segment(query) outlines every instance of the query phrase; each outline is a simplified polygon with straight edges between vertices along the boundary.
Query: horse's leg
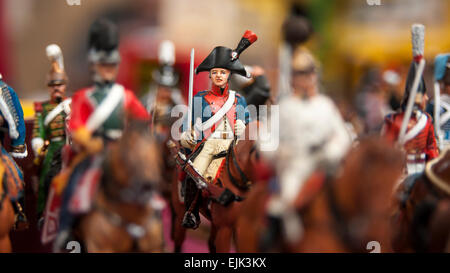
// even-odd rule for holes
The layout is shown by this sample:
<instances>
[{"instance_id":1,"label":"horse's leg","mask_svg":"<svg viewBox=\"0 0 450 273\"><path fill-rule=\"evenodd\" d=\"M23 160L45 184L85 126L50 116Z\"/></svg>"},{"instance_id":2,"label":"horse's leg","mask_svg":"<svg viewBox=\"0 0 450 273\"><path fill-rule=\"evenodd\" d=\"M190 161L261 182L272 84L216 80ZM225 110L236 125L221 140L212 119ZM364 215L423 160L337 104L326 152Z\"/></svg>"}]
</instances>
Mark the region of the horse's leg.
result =
<instances>
[{"instance_id":1,"label":"horse's leg","mask_svg":"<svg viewBox=\"0 0 450 273\"><path fill-rule=\"evenodd\" d=\"M184 214L179 211L174 210L173 213L175 214L175 218L174 216L173 219L171 226L173 232L174 250L175 253L181 253L183 244L186 236L186 229L182 226L182 222Z\"/></svg>"},{"instance_id":2,"label":"horse's leg","mask_svg":"<svg viewBox=\"0 0 450 273\"><path fill-rule=\"evenodd\" d=\"M11 243L9 236L10 235L5 235L4 237L0 238L0 253L8 253L12 252L12 248Z\"/></svg>"},{"instance_id":3,"label":"horse's leg","mask_svg":"<svg viewBox=\"0 0 450 273\"><path fill-rule=\"evenodd\" d=\"M14 223L14 212L11 203L7 200L3 200L1 204L0 204L2 208L0 210L0 253L8 253L12 251L12 250L11 242L9 236L10 231L13 227Z\"/></svg>"},{"instance_id":4,"label":"horse's leg","mask_svg":"<svg viewBox=\"0 0 450 273\"><path fill-rule=\"evenodd\" d=\"M184 209L185 211L184 205L179 199L179 183L182 183L175 179L172 184L172 190L170 206L172 215L171 230L172 239L174 243L174 253L181 253L182 249L182 246L186 236L186 229L182 225L184 214ZM175 178L177 177L175 174Z\"/></svg>"},{"instance_id":5,"label":"horse's leg","mask_svg":"<svg viewBox=\"0 0 450 273\"><path fill-rule=\"evenodd\" d=\"M210 253L216 253L216 247L215 243L217 232L217 227L213 224L211 224L210 236L209 237L208 244Z\"/></svg>"},{"instance_id":6,"label":"horse's leg","mask_svg":"<svg viewBox=\"0 0 450 273\"><path fill-rule=\"evenodd\" d=\"M233 230L233 228L228 226L223 226L221 227L217 227L215 242L216 251L219 253L226 253L230 252L232 234Z\"/></svg>"}]
</instances>

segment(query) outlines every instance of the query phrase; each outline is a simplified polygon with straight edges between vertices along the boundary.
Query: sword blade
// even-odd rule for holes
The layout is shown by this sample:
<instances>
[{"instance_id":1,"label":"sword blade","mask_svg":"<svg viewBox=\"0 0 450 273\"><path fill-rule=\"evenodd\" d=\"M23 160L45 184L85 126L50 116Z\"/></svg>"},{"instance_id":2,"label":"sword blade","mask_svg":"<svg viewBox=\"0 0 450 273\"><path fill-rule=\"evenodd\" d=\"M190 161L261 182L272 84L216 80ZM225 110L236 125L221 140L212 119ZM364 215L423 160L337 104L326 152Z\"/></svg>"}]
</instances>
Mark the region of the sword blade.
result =
<instances>
[{"instance_id":1,"label":"sword blade","mask_svg":"<svg viewBox=\"0 0 450 273\"><path fill-rule=\"evenodd\" d=\"M414 105L414 101L416 96L418 87L424 70L425 64L425 59L422 58L419 63L416 73L412 88L410 92L404 118L403 119L399 135L399 142L402 146L404 143L405 135L406 133L407 125L409 122L412 113L412 109Z\"/></svg>"},{"instance_id":2,"label":"sword blade","mask_svg":"<svg viewBox=\"0 0 450 273\"><path fill-rule=\"evenodd\" d=\"M190 132L192 128L192 122L193 102L193 92L194 64L194 57L195 53L194 48L191 49L190 62L190 67L189 84L189 88L188 107L188 118L187 116L188 125L187 123L188 132Z\"/></svg>"}]
</instances>

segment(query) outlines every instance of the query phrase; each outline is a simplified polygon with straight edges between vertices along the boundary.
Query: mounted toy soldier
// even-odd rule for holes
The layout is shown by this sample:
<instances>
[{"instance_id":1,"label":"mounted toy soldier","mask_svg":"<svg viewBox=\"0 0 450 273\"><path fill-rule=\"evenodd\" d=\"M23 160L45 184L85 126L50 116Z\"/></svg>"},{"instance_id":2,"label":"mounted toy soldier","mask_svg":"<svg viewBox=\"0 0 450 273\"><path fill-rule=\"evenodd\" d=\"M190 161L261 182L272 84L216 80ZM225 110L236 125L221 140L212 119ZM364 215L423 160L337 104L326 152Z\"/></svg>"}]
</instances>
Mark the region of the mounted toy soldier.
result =
<instances>
[{"instance_id":1,"label":"mounted toy soldier","mask_svg":"<svg viewBox=\"0 0 450 273\"><path fill-rule=\"evenodd\" d=\"M407 77L404 96L402 102L400 112L391 114L386 117L382 133L389 141L396 142L402 146L406 153L406 171L408 176L421 173L425 170L425 166L427 162L437 157L439 153L436 142L432 118L428 113L424 112L428 98L426 92L426 86L422 75L424 70L425 62L423 57L424 39L424 25L414 24L412 28L413 60Z\"/></svg>"},{"instance_id":2,"label":"mounted toy soldier","mask_svg":"<svg viewBox=\"0 0 450 273\"><path fill-rule=\"evenodd\" d=\"M24 179L22 170L18 166L12 157L17 158L24 158L28 156L27 147L25 141L26 133L26 129L24 121L23 111L17 95L13 89L4 82L1 73L0 76L0 139L3 143L6 131L11 139L12 150L9 154L1 144L1 156L4 174L2 182L6 189L11 201L16 215L15 220L16 228L21 229L28 226L28 222L22 208L24 201Z\"/></svg>"},{"instance_id":3,"label":"mounted toy soldier","mask_svg":"<svg viewBox=\"0 0 450 273\"><path fill-rule=\"evenodd\" d=\"M189 96L189 104L187 128L181 135L181 145L191 151L188 162L191 168L185 172L190 176L184 181L185 193L185 203L187 211L183 220L183 227L196 229L200 222L198 206L192 208L191 204L199 197L198 189L203 187L192 180L212 182L215 178L221 161L215 159L223 159L232 141L234 141L244 133L246 125L250 120L249 114L246 110L247 105L244 97L236 92L229 89L229 80L232 72L247 77L251 77L238 59L240 54L248 47L257 40L257 36L251 31L246 31L235 50L221 46L216 47L196 69L195 73L208 72L212 83L212 89L199 92L192 99L193 69L193 51L191 55L191 72Z\"/></svg>"},{"instance_id":4,"label":"mounted toy soldier","mask_svg":"<svg viewBox=\"0 0 450 273\"><path fill-rule=\"evenodd\" d=\"M47 84L50 94L50 100L42 102L35 102L35 117L33 135L31 143L34 154L37 160L34 162L38 165L42 164L40 174L39 183L37 213L40 220L44 210L51 181L55 175L60 172L62 160L61 153L63 146L67 143L66 128L66 119L70 113L70 109L71 99L66 97L67 77L64 69L63 56L60 48L57 44L53 44L46 47L46 53L51 63L51 68L47 76Z\"/></svg>"},{"instance_id":5,"label":"mounted toy soldier","mask_svg":"<svg viewBox=\"0 0 450 273\"><path fill-rule=\"evenodd\" d=\"M149 122L150 118L146 110L136 97L132 91L115 82L120 61L119 49L119 40L117 26L109 20L99 19L91 25L89 36L89 53L88 58L93 71L94 86L82 89L76 92L72 99L72 109L68 125L74 147L79 153L71 162L73 172L71 173L64 191L60 215L59 235L55 243L55 250L65 249L65 244L71 235L71 230L75 222L76 216L89 211L101 175L102 155L98 153L109 143L120 139L125 128L127 119L133 119Z\"/></svg>"},{"instance_id":6,"label":"mounted toy soldier","mask_svg":"<svg viewBox=\"0 0 450 273\"><path fill-rule=\"evenodd\" d=\"M142 99L144 105L152 117L152 128L157 137L164 141L170 133L170 128L174 120L171 116L171 110L176 105L185 105L184 101L180 91L177 86L179 82L179 74L175 69L175 46L171 41L166 40L160 43L158 55L159 67L153 71L152 76L153 80L156 84L156 88L152 85L148 93Z\"/></svg>"},{"instance_id":7,"label":"mounted toy soldier","mask_svg":"<svg viewBox=\"0 0 450 273\"><path fill-rule=\"evenodd\" d=\"M450 57L450 53L443 54L439 54L435 59L434 76L434 99L427 107L427 112L433 117L434 123L435 133L437 137L438 145L440 151L443 151L446 147L450 145Z\"/></svg>"}]
</instances>

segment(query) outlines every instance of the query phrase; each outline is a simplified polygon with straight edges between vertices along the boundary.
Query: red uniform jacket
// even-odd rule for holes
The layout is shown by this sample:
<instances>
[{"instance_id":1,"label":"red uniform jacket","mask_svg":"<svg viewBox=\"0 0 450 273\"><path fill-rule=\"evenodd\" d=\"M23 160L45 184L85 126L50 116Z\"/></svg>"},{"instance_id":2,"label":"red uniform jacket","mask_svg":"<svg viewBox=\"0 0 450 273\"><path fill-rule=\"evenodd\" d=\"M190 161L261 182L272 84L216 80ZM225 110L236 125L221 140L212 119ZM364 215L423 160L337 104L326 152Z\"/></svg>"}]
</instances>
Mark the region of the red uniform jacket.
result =
<instances>
[{"instance_id":1,"label":"red uniform jacket","mask_svg":"<svg viewBox=\"0 0 450 273\"><path fill-rule=\"evenodd\" d=\"M426 115L427 120L425 125L421 131L414 137L406 142L404 146L406 152L415 154L420 153L426 153L426 162L438 156L439 153L434 132L434 128L431 116L427 113L424 112L423 115ZM402 113L397 113L386 116L384 126L382 131L384 135L387 139L393 143L398 139L402 122L404 116L404 112L400 112ZM407 133L415 126L418 120L413 114L407 128Z\"/></svg>"},{"instance_id":2,"label":"red uniform jacket","mask_svg":"<svg viewBox=\"0 0 450 273\"><path fill-rule=\"evenodd\" d=\"M89 87L80 90L76 92L72 98L71 111L71 115L68 124L69 131L73 132L79 128L86 125L90 115L94 112L96 106L94 105L89 97L89 93L94 87ZM136 97L131 90L125 89L124 106L125 110L130 116L132 118L140 120L150 120L150 117L147 111Z\"/></svg>"}]
</instances>

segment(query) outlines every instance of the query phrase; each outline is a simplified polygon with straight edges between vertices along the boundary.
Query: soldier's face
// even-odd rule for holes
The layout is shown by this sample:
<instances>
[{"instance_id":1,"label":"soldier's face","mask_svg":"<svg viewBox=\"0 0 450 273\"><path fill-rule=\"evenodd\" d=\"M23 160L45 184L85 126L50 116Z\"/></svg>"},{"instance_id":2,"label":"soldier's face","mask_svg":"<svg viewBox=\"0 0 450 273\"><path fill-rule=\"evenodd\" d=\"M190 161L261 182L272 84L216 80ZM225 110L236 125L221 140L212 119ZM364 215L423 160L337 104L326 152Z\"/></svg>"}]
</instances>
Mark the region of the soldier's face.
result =
<instances>
[{"instance_id":1,"label":"soldier's face","mask_svg":"<svg viewBox=\"0 0 450 273\"><path fill-rule=\"evenodd\" d=\"M220 87L225 87L228 81L228 79L230 75L230 71L226 69L220 68L212 68L210 72L210 77L212 81L213 84Z\"/></svg>"},{"instance_id":2,"label":"soldier's face","mask_svg":"<svg viewBox=\"0 0 450 273\"><path fill-rule=\"evenodd\" d=\"M415 104L419 105L419 106L421 110L425 110L427 104L429 99L426 93L422 95L423 94L419 93L416 95Z\"/></svg>"},{"instance_id":3,"label":"soldier's face","mask_svg":"<svg viewBox=\"0 0 450 273\"><path fill-rule=\"evenodd\" d=\"M61 102L62 100L65 96L66 89L66 85L64 84L60 84L62 85L57 85L49 86L49 88L51 96L51 100L57 102Z\"/></svg>"},{"instance_id":4,"label":"soldier's face","mask_svg":"<svg viewBox=\"0 0 450 273\"><path fill-rule=\"evenodd\" d=\"M317 92L317 74L314 72L310 72L308 73L294 73L292 80L293 90L294 88L294 94L295 94L301 97L310 97L314 96Z\"/></svg>"},{"instance_id":5,"label":"soldier's face","mask_svg":"<svg viewBox=\"0 0 450 273\"><path fill-rule=\"evenodd\" d=\"M107 82L114 82L117 76L118 70L118 65L116 64L105 64L99 63L101 64L96 64L95 67L96 72L101 78L103 80Z\"/></svg>"}]
</instances>

